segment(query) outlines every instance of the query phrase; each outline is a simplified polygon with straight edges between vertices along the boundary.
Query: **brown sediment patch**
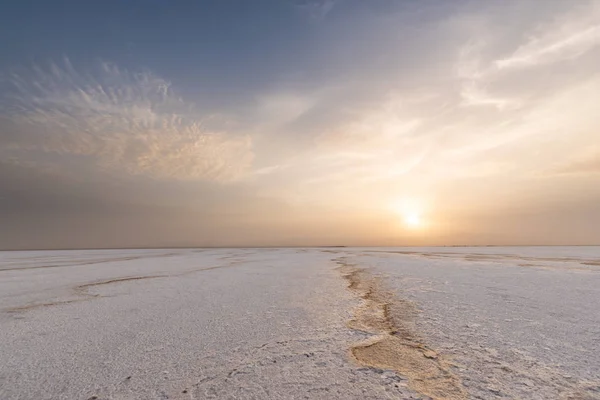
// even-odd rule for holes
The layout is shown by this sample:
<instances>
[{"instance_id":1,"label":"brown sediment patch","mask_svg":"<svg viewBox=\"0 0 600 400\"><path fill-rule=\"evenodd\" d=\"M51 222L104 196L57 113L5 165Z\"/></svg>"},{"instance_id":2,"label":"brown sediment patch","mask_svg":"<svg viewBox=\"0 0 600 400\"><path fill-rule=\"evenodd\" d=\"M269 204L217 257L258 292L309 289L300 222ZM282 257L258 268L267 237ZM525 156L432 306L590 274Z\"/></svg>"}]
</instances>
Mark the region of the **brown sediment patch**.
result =
<instances>
[{"instance_id":1,"label":"brown sediment patch","mask_svg":"<svg viewBox=\"0 0 600 400\"><path fill-rule=\"evenodd\" d=\"M13 307L4 309L5 312L11 313L15 313L24 312L32 309L48 307L62 305L70 304L83 301L88 300L86 297L81 299L77 299L61 301L42 303L29 304L29 305Z\"/></svg>"},{"instance_id":2,"label":"brown sediment patch","mask_svg":"<svg viewBox=\"0 0 600 400\"><path fill-rule=\"evenodd\" d=\"M243 263L243 261L232 261L226 265L222 265L202 268L171 275L154 275L117 278L78 285L71 289L72 293L79 298L60 301L59 300L42 303L36 303L2 309L2 311L10 313L18 313L40 308L64 305L91 300L95 298L106 297L100 294L94 293L90 293L88 290L95 287L116 283L150 279L166 278L183 276L189 274L217 269L232 267Z\"/></svg>"},{"instance_id":3,"label":"brown sediment patch","mask_svg":"<svg viewBox=\"0 0 600 400\"><path fill-rule=\"evenodd\" d=\"M86 266L100 264L104 263L119 262L152 258L159 258L170 257L178 255L178 253L164 253L166 254L147 255L131 256L101 259L85 261L82 262L80 261L62 264L44 265L21 267L1 268L0 272L25 270L36 269L57 268Z\"/></svg>"},{"instance_id":4,"label":"brown sediment patch","mask_svg":"<svg viewBox=\"0 0 600 400\"><path fill-rule=\"evenodd\" d=\"M11 313L15 313L28 311L34 309L64 305L86 301L99 297L104 297L99 294L88 293L88 289L92 287L122 282L137 280L167 277L167 275L157 275L155 276L144 276L120 278L97 282L79 285L72 289L75 295L80 297L74 299L53 301L42 303L35 303L17 307L5 308L3 311Z\"/></svg>"},{"instance_id":5,"label":"brown sediment patch","mask_svg":"<svg viewBox=\"0 0 600 400\"><path fill-rule=\"evenodd\" d=\"M585 265L596 266L600 266L600 261L588 261L587 262L583 262L581 263Z\"/></svg>"},{"instance_id":6,"label":"brown sediment patch","mask_svg":"<svg viewBox=\"0 0 600 400\"><path fill-rule=\"evenodd\" d=\"M114 283L124 282L129 281L149 279L164 278L170 275L152 275L150 276L144 276L130 277L118 278L97 282L90 283L77 286L75 290L86 290L91 287L99 286Z\"/></svg>"},{"instance_id":7,"label":"brown sediment patch","mask_svg":"<svg viewBox=\"0 0 600 400\"><path fill-rule=\"evenodd\" d=\"M581 272L593 272L598 271L592 268L584 267L573 267L571 266L567 267L551 265L534 264L528 263L522 263L517 266L524 267L530 267L544 270L553 271L558 271ZM586 263L582 263L578 265L586 265Z\"/></svg>"},{"instance_id":8,"label":"brown sediment patch","mask_svg":"<svg viewBox=\"0 0 600 400\"><path fill-rule=\"evenodd\" d=\"M394 370L408 379L409 387L417 392L435 399L459 400L466 399L467 395L458 377L453 374L447 361L433 350L429 348L419 339L414 326L414 320L417 312L415 306L410 302L396 298L383 288L379 280L371 276L363 269L350 265L342 258L337 260L340 265L339 270L349 283L348 288L358 294L364 303L355 309L353 317L348 323L350 328L373 334L372 338L351 346L351 355L358 363L370 367Z\"/></svg>"},{"instance_id":9,"label":"brown sediment patch","mask_svg":"<svg viewBox=\"0 0 600 400\"><path fill-rule=\"evenodd\" d=\"M582 272L599 272L594 268L589 268L585 266L591 267L600 266L600 260L592 259L586 259L567 257L542 257L520 256L512 254L457 253L445 252L426 253L422 252L406 251L391 251L373 250L369 253L386 253L407 256L414 256L433 259L451 258L473 262L481 262L500 263L505 264L509 262L514 263L521 267L531 267L549 270L562 270ZM539 264L541 263L561 263L561 265Z\"/></svg>"},{"instance_id":10,"label":"brown sediment patch","mask_svg":"<svg viewBox=\"0 0 600 400\"><path fill-rule=\"evenodd\" d=\"M233 267L238 266L244 264L244 260L234 260L225 265L220 265L195 269L183 272L173 275L171 275L175 277L188 275L193 274L200 272L209 271L213 270Z\"/></svg>"},{"instance_id":11,"label":"brown sediment patch","mask_svg":"<svg viewBox=\"0 0 600 400\"><path fill-rule=\"evenodd\" d=\"M587 265L600 266L600 260L594 259L587 259L568 257L544 257L522 256L514 254L488 253L468 253L446 252L428 252L406 251L369 250L368 253L383 253L403 255L423 257L426 258L450 258L463 259L467 261L487 261L504 263L506 261L516 260L518 261L543 262L581 263Z\"/></svg>"},{"instance_id":12,"label":"brown sediment patch","mask_svg":"<svg viewBox=\"0 0 600 400\"><path fill-rule=\"evenodd\" d=\"M539 264L525 263L521 263L517 265L521 267L533 267L542 268L546 267L546 266Z\"/></svg>"}]
</instances>

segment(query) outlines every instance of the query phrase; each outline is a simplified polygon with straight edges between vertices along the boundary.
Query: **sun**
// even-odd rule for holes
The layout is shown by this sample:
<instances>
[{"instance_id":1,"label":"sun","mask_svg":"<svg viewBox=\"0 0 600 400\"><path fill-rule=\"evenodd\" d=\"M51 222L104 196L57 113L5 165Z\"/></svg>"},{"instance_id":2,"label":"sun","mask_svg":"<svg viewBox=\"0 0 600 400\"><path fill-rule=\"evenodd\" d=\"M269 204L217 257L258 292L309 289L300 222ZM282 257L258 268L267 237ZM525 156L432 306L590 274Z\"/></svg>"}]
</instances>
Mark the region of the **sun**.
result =
<instances>
[{"instance_id":1,"label":"sun","mask_svg":"<svg viewBox=\"0 0 600 400\"><path fill-rule=\"evenodd\" d=\"M413 228L419 227L421 224L421 218L419 214L415 212L409 212L404 214L403 218L405 225L406 225Z\"/></svg>"},{"instance_id":2,"label":"sun","mask_svg":"<svg viewBox=\"0 0 600 400\"><path fill-rule=\"evenodd\" d=\"M391 211L395 213L401 220L405 228L410 229L421 229L424 225L422 214L424 208L422 202L412 198L405 198L403 199L393 201L390 207Z\"/></svg>"}]
</instances>

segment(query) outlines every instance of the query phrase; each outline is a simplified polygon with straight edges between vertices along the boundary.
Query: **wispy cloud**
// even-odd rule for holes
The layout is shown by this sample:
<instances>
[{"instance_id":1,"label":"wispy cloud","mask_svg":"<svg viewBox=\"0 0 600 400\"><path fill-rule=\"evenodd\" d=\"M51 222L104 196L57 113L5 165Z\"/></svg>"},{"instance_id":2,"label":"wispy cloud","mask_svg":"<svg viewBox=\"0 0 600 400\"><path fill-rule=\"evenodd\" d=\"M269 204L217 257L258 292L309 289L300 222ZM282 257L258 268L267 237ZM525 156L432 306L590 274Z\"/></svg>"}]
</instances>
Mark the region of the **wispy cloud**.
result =
<instances>
[{"instance_id":1,"label":"wispy cloud","mask_svg":"<svg viewBox=\"0 0 600 400\"><path fill-rule=\"evenodd\" d=\"M476 80L472 80L464 83L460 94L462 98L462 105L469 106L492 106L500 110L504 110L514 108L519 108L522 102L516 99L505 98L498 96L491 95L481 83Z\"/></svg>"},{"instance_id":2,"label":"wispy cloud","mask_svg":"<svg viewBox=\"0 0 600 400\"><path fill-rule=\"evenodd\" d=\"M497 60L494 65L499 69L527 68L576 58L584 54L600 44L600 6L596 3L592 3L587 7L583 7L575 13L570 13L538 28L536 32L531 35L528 40L509 56L505 58Z\"/></svg>"},{"instance_id":3,"label":"wispy cloud","mask_svg":"<svg viewBox=\"0 0 600 400\"><path fill-rule=\"evenodd\" d=\"M600 151L597 149L592 149L592 151L587 151L586 154L576 157L570 161L552 170L551 173L561 175L582 174L580 175L600 174Z\"/></svg>"},{"instance_id":4,"label":"wispy cloud","mask_svg":"<svg viewBox=\"0 0 600 400\"><path fill-rule=\"evenodd\" d=\"M88 158L102 168L134 174L143 174L160 178L224 181L233 180L243 176L252 163L253 156L250 137L209 130L203 127L203 120L192 107L174 94L169 82L147 72L133 73L108 63L103 63L91 73L79 73L66 58L62 64L51 64L46 68L36 67L27 74L13 74L7 77L13 89L2 113L11 124L9 133L6 126L0 136L3 147L22 152L39 152Z\"/></svg>"},{"instance_id":5,"label":"wispy cloud","mask_svg":"<svg viewBox=\"0 0 600 400\"><path fill-rule=\"evenodd\" d=\"M458 77L462 81L461 97L465 106L491 106L501 110L518 109L526 106L529 99L534 94L532 82L523 82L525 74L547 66L551 72L556 63L581 57L591 52L600 45L600 7L597 2L581 1L569 12L562 14L552 14L553 17L544 19L520 34L521 39L512 46L513 50L504 51L504 54L497 52L498 42L502 43L499 34L494 35L489 32L490 28L478 28L483 30L481 39L471 40L461 48L455 69ZM506 91L512 89L512 94L497 94L498 90ZM517 86L512 82L522 82ZM554 85L552 78L549 83ZM503 46L510 48L507 44Z\"/></svg>"},{"instance_id":6,"label":"wispy cloud","mask_svg":"<svg viewBox=\"0 0 600 400\"><path fill-rule=\"evenodd\" d=\"M296 0L295 4L299 8L305 11L312 19L319 20L325 18L328 13L333 9L335 5L342 0Z\"/></svg>"}]
</instances>

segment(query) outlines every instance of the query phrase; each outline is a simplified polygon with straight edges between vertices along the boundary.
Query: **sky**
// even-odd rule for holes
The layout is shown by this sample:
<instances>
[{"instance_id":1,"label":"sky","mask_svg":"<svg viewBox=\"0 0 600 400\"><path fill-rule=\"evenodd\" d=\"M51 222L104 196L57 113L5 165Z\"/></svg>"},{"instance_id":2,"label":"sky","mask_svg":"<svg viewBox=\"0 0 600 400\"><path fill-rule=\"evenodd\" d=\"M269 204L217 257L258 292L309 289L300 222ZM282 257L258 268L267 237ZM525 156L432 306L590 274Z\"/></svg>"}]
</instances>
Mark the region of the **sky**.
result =
<instances>
[{"instance_id":1,"label":"sky","mask_svg":"<svg viewBox=\"0 0 600 400\"><path fill-rule=\"evenodd\" d=\"M600 0L420 0L250 0L188 1L145 0L65 1L4 1L0 7L0 249L204 246L290 246L517 245L600 244Z\"/></svg>"}]
</instances>

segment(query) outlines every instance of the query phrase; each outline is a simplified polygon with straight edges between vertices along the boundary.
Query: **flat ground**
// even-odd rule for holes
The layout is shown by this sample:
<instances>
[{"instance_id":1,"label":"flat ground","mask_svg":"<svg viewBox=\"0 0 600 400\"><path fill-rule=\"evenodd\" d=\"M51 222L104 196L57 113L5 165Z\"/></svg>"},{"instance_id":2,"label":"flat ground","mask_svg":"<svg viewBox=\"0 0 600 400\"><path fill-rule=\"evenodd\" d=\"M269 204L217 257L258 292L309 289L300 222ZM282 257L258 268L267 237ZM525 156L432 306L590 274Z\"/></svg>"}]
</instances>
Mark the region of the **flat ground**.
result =
<instances>
[{"instance_id":1,"label":"flat ground","mask_svg":"<svg viewBox=\"0 0 600 400\"><path fill-rule=\"evenodd\" d=\"M412 398L485 399L600 399L600 247L488 248L189 249L0 252L0 399L408 399Z\"/></svg>"}]
</instances>

